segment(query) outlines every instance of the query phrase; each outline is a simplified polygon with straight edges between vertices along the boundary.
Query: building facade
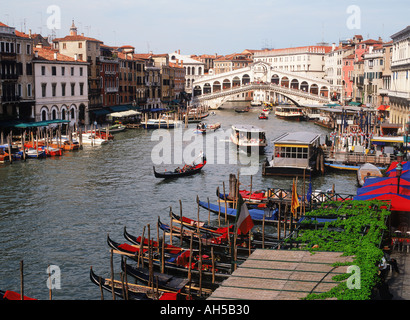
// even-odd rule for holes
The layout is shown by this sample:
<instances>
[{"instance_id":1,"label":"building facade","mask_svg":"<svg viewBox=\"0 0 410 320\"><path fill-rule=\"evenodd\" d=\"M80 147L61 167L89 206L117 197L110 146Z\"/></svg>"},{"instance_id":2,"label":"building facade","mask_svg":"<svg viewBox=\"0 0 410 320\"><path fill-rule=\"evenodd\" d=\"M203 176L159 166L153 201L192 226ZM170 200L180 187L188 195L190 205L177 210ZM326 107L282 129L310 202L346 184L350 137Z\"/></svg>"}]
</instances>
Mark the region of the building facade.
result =
<instances>
[{"instance_id":1,"label":"building facade","mask_svg":"<svg viewBox=\"0 0 410 320\"><path fill-rule=\"evenodd\" d=\"M405 128L406 124L409 120L410 110L410 25L404 29L391 36L393 41L392 45L391 76L391 83L388 95L390 102L390 122L394 124L401 124Z\"/></svg>"},{"instance_id":2,"label":"building facade","mask_svg":"<svg viewBox=\"0 0 410 320\"><path fill-rule=\"evenodd\" d=\"M91 112L95 109L101 108L102 106L100 67L99 61L100 53L100 47L103 42L94 38L86 37L82 34L81 35L77 34L77 29L73 20L69 35L63 38L57 38L53 40L53 48L57 50L62 54L71 57L80 61L88 61L88 67L87 73L88 77L88 88L89 110ZM81 119L79 120L83 121L86 119Z\"/></svg>"},{"instance_id":3,"label":"building facade","mask_svg":"<svg viewBox=\"0 0 410 320\"><path fill-rule=\"evenodd\" d=\"M50 48L35 48L35 56L33 60L33 66L35 85L35 121L42 121L60 119L65 120L69 120L71 125L75 125L83 124L87 121L88 107L88 74L87 76L88 63L84 61L80 61L70 57L61 54Z\"/></svg>"},{"instance_id":4,"label":"building facade","mask_svg":"<svg viewBox=\"0 0 410 320\"><path fill-rule=\"evenodd\" d=\"M254 62L262 61L270 64L274 68L285 71L298 72L305 76L309 76L322 79L325 75L325 57L326 53L330 52L332 48L331 46L325 46L320 45L316 46L309 46L289 48L268 50L258 51L254 53Z\"/></svg>"},{"instance_id":5,"label":"building facade","mask_svg":"<svg viewBox=\"0 0 410 320\"><path fill-rule=\"evenodd\" d=\"M16 120L31 121L34 117L34 81L32 61L33 57L33 40L30 36L18 31L0 22L0 119L9 120Z\"/></svg>"}]
</instances>

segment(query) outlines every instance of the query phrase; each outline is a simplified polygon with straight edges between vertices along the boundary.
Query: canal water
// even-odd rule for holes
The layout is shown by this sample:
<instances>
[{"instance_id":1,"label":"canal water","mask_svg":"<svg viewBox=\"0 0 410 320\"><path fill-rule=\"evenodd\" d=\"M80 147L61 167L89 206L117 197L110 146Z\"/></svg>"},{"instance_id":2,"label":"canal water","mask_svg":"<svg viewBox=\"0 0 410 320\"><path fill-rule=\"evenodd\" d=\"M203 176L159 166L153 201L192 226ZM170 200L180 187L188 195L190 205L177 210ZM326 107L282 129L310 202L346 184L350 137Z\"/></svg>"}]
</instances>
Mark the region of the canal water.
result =
<instances>
[{"instance_id":1,"label":"canal water","mask_svg":"<svg viewBox=\"0 0 410 320\"><path fill-rule=\"evenodd\" d=\"M205 136L194 134L196 124L189 124L188 128L169 130L151 130L135 129L116 134L114 141L102 146L86 147L76 152L65 152L63 157L32 160L0 166L0 289L20 291L20 260L24 262L24 291L26 295L43 300L49 299L47 283L49 283L47 268L51 266L53 286L60 289L53 290L53 300L100 300L99 288L89 280L90 265L99 276L110 277L110 250L106 241L108 233L114 241L124 242L123 227L131 234L141 235L144 226L150 225L151 235L156 237L156 224L158 217L168 223L170 209L179 214L181 199L184 216L197 219L197 198L217 204L216 187L229 186L229 173L237 174L239 169L242 187L249 188L251 172L253 176L253 191L270 187L291 189L292 177L261 177L261 163L272 154L272 140L284 132L307 131L322 134L322 143L329 130L307 122L292 122L278 119L271 113L268 120L258 120L260 107L247 113L240 114L230 110L219 110L205 119L207 123L221 123L221 129ZM255 161L235 149L229 141L230 128L232 124L253 124L265 129L270 142L265 155L257 157L256 171L245 171L251 166L255 169ZM336 193L355 194L357 188L355 173L327 173L312 179L313 189L328 190L335 186ZM191 161L202 151L207 155L208 163L200 174L171 181L156 179L153 174L153 165L158 171L172 170L186 162ZM208 220L208 210L200 209L200 219ZM119 257L115 256L114 270L117 274L120 270ZM211 214L211 220L216 221L217 217ZM111 295L104 293L109 300Z\"/></svg>"}]
</instances>

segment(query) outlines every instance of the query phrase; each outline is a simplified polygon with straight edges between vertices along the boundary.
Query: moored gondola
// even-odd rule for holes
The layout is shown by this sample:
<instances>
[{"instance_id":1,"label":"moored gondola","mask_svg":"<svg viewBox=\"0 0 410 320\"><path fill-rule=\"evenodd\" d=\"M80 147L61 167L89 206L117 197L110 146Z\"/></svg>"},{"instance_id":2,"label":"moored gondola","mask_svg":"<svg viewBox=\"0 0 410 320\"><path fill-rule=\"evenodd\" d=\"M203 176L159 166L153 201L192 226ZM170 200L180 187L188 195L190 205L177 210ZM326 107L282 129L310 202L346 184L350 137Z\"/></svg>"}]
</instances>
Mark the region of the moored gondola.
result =
<instances>
[{"instance_id":1,"label":"moored gondola","mask_svg":"<svg viewBox=\"0 0 410 320\"><path fill-rule=\"evenodd\" d=\"M181 177L190 176L199 173L205 165L206 163L206 158L204 155L202 158L202 162L198 164L189 165L185 165L182 169L178 168L173 171L157 172L154 165L153 169L155 177L158 178L168 179L172 179Z\"/></svg>"},{"instance_id":2,"label":"moored gondola","mask_svg":"<svg viewBox=\"0 0 410 320\"><path fill-rule=\"evenodd\" d=\"M91 266L90 271L90 279L93 283L107 291L111 293L113 289L114 291L114 295L124 300L128 299L131 300L165 300L169 299L176 300L177 296L177 293L169 293L159 289L158 290L154 290L145 286L138 285L132 284L128 284L123 286L122 282L114 280L114 289L111 284L111 279L105 279L95 274ZM125 287L129 289L125 293Z\"/></svg>"},{"instance_id":3,"label":"moored gondola","mask_svg":"<svg viewBox=\"0 0 410 320\"><path fill-rule=\"evenodd\" d=\"M154 271L151 276L149 268L135 266L125 263L123 259L121 262L121 267L123 271L135 278L141 282L148 284L150 280L150 278L154 280L155 286L161 289L170 291L171 292L176 292L184 296L190 295L193 299L202 298L212 293L218 286L217 284L211 285L210 287L204 288L199 284L194 282L190 282L188 278L184 278L180 277L170 274L166 274L159 272ZM198 296L198 293L201 289L201 297Z\"/></svg>"},{"instance_id":4,"label":"moored gondola","mask_svg":"<svg viewBox=\"0 0 410 320\"><path fill-rule=\"evenodd\" d=\"M192 254L191 271L192 276L197 277L201 274L204 282L210 282L214 278L217 283L229 277L230 271L230 266L219 265L213 269L212 266L212 261L209 260L209 257L203 256L202 261L202 267L199 271L199 260L197 255ZM170 254L165 252L163 257L165 270L167 273L171 273L179 275L187 275L189 268L190 250L186 250L179 254ZM133 246L126 244L120 244L114 241L108 236L107 241L108 245L118 253L129 257L138 262L139 247ZM152 262L153 266L156 270L160 270L162 265L162 256L157 252L152 252ZM145 248L141 257L145 263L149 263L150 259Z\"/></svg>"}]
</instances>

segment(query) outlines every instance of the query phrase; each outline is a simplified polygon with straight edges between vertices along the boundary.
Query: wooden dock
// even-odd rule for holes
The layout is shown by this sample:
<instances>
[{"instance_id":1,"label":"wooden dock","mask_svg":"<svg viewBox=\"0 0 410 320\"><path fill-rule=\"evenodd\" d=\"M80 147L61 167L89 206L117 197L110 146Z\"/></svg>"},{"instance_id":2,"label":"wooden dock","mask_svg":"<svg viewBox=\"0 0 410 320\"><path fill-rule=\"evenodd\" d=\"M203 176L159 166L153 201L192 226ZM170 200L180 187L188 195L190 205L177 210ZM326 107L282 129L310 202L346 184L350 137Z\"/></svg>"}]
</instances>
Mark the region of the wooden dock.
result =
<instances>
[{"instance_id":1,"label":"wooden dock","mask_svg":"<svg viewBox=\"0 0 410 320\"><path fill-rule=\"evenodd\" d=\"M228 279L223 282L219 288L214 291L208 300L233 300L237 299L252 300L296 300L301 299L312 293L319 293L326 292L339 283L331 279L337 274L346 273L346 266L335 267L331 265L337 262L352 261L352 257L341 257L342 253L334 252L317 252L313 254L307 251L270 250L258 249L253 252L249 258L236 269Z\"/></svg>"}]
</instances>

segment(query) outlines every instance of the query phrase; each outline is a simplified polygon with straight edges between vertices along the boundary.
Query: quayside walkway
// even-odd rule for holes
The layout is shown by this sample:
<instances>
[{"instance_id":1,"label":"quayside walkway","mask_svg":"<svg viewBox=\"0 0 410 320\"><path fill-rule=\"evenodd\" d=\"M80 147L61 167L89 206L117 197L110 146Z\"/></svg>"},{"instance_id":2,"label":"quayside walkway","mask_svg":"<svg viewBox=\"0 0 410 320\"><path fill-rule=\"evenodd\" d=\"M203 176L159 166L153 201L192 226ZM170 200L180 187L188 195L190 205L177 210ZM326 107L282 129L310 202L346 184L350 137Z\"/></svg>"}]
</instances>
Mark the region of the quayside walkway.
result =
<instances>
[{"instance_id":1,"label":"quayside walkway","mask_svg":"<svg viewBox=\"0 0 410 320\"><path fill-rule=\"evenodd\" d=\"M253 300L297 300L305 297L310 293L317 293L326 292L338 284L331 277L346 272L346 266L334 267L331 265L336 262L341 262L352 261L352 257L341 257L342 253L334 252L316 252L314 255L307 251L268 250L258 249L253 252L249 258L236 269L230 277L223 282L221 286L212 293L208 300L238 299Z\"/></svg>"},{"instance_id":2,"label":"quayside walkway","mask_svg":"<svg viewBox=\"0 0 410 320\"><path fill-rule=\"evenodd\" d=\"M328 291L339 283L332 280L334 275L346 272L346 266L332 267L332 263L350 261L353 257L342 257L340 252L317 252L313 254L307 251L267 250L259 249L254 251L248 259L238 267L228 279L223 282L221 286L212 293L208 300L298 300L304 298L310 293L319 293ZM406 249L392 252L391 257L397 260L399 273L390 271L386 279L392 296L392 300L410 300L410 253Z\"/></svg>"}]
</instances>

